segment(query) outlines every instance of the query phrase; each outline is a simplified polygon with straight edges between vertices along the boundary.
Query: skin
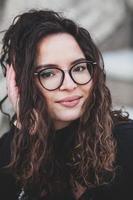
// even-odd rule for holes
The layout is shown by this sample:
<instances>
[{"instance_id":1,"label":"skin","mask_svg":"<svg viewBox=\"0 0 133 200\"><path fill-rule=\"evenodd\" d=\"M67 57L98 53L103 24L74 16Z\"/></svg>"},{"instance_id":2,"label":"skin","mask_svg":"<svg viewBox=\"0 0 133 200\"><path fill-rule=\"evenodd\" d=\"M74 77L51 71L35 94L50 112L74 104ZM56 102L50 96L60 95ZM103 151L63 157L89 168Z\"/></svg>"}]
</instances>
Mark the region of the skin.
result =
<instances>
[{"instance_id":1,"label":"skin","mask_svg":"<svg viewBox=\"0 0 133 200\"><path fill-rule=\"evenodd\" d=\"M67 71L65 73L65 78L61 87L53 91L49 91L42 87L37 78L35 80L38 86L45 98L49 109L49 113L53 120L56 129L60 129L69 125L73 121L77 119L81 116L82 112L82 107L85 101L90 94L90 89L92 85L92 81L84 85L79 85L73 82ZM70 70L72 62L82 58L85 58L84 54L76 41L72 35L65 33L59 33L57 34L53 34L46 37L42 39L38 45L37 53L37 57L36 61L37 65L53 64L64 70ZM19 91L16 85L15 77L15 73L13 68L11 64L11 67L7 66L7 72L6 76L7 88L8 95L11 102L15 111L18 113L17 107L17 103L19 100ZM68 97L72 97L75 96L81 97L76 106L65 106L57 102L63 99Z\"/></svg>"},{"instance_id":2,"label":"skin","mask_svg":"<svg viewBox=\"0 0 133 200\"><path fill-rule=\"evenodd\" d=\"M6 68L7 69L6 74L6 85L7 89L8 97L13 107L13 108L17 114L18 110L17 112L18 109L17 107L19 106L17 106L19 99L19 90L17 86L16 85L15 76L15 72L12 65L11 66L7 65Z\"/></svg>"},{"instance_id":3,"label":"skin","mask_svg":"<svg viewBox=\"0 0 133 200\"><path fill-rule=\"evenodd\" d=\"M82 112L82 107L87 98L90 94L90 90L92 85L92 81L91 81L85 85L79 85L73 82L67 71L65 74L65 78L63 82L62 86L54 91L49 91L43 88L36 77L35 80L45 99L46 99L49 110L49 113L53 119L54 123L56 129L60 129L64 127L69 125L72 121L77 119L81 116ZM67 70L71 68L71 63L81 58L85 58L84 54L76 41L72 36L66 33L60 33L58 34L54 34L46 37L42 39L38 45L37 54L37 60L36 58L37 65L54 64L59 65L57 66L64 70ZM17 104L19 100L19 91L16 85L15 77L15 73L13 68L11 64L11 67L7 66L7 72L6 76L7 88L8 96L16 113L18 113ZM62 99L68 97L72 97L74 96L79 96L81 97L78 103L74 106L65 106L56 102ZM73 192L77 200L84 193L86 189L77 183L77 190ZM18 123L19 127L22 127L19 125Z\"/></svg>"},{"instance_id":4,"label":"skin","mask_svg":"<svg viewBox=\"0 0 133 200\"><path fill-rule=\"evenodd\" d=\"M61 87L53 91L49 91L42 87L38 81L39 80L36 80L39 87L45 98L49 109L49 113L53 119L54 123L56 129L60 129L64 127L69 125L72 121L78 119L81 115L82 111L82 107L85 101L90 93L90 89L92 85L92 81L84 85L79 85L73 82L73 81L67 71L65 74L65 78ZM71 67L71 63L81 58L85 58L84 54L78 44L74 38L74 37L69 34L65 33L59 33L57 34L53 34L46 37L42 39L38 45L37 56L36 63L37 61L37 66L41 65L52 64L56 65L60 68L64 70L69 70ZM65 98L69 97L73 97L76 96L81 97L77 104L74 106L65 106L57 102Z\"/></svg>"}]
</instances>

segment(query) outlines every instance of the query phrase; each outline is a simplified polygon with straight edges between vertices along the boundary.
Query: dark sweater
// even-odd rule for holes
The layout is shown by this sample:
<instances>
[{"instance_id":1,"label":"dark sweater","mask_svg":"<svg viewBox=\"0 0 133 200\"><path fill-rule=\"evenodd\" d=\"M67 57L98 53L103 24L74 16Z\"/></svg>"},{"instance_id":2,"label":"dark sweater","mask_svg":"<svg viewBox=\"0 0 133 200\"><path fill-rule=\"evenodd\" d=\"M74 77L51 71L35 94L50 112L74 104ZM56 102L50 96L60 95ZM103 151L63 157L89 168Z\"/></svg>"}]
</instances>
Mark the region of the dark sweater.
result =
<instances>
[{"instance_id":1,"label":"dark sweater","mask_svg":"<svg viewBox=\"0 0 133 200\"><path fill-rule=\"evenodd\" d=\"M117 164L119 167L118 174L117 172L116 177L113 182L107 185L101 186L92 189L87 189L85 193L82 195L81 200L133 200L133 121L129 121L129 122L117 125L113 130L114 136L117 141ZM15 182L15 178L11 174L3 172L3 170L0 170L0 200L18 200L18 196L20 192L19 186ZM73 139L74 135L70 133L72 133L72 126L57 131L56 138L57 149L56 149L58 157L66 159L65 155L68 150L73 144ZM13 127L9 132L5 133L0 140L0 168L1 168L10 162L10 145L13 137L14 131ZM73 198L67 200L74 199ZM39 199L34 199L37 200Z\"/></svg>"}]
</instances>

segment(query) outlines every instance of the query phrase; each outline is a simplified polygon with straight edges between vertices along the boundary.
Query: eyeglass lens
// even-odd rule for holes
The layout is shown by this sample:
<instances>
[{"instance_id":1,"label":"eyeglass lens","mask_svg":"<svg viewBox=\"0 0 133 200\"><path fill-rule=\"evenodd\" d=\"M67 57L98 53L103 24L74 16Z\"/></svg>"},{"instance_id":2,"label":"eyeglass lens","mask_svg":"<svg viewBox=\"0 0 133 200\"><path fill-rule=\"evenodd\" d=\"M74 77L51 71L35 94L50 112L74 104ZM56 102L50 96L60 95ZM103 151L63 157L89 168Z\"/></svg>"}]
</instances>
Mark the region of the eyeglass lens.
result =
<instances>
[{"instance_id":1,"label":"eyeglass lens","mask_svg":"<svg viewBox=\"0 0 133 200\"><path fill-rule=\"evenodd\" d=\"M40 82L44 88L48 89L49 90L54 90L60 87L64 79L65 73L64 71L59 68L53 67L49 68L47 68L43 70L39 73L39 78ZM88 62L81 62L71 67L71 68L68 72L70 75L73 81L78 84L81 85L88 83L91 80L93 72L93 68L92 63Z\"/></svg>"}]
</instances>

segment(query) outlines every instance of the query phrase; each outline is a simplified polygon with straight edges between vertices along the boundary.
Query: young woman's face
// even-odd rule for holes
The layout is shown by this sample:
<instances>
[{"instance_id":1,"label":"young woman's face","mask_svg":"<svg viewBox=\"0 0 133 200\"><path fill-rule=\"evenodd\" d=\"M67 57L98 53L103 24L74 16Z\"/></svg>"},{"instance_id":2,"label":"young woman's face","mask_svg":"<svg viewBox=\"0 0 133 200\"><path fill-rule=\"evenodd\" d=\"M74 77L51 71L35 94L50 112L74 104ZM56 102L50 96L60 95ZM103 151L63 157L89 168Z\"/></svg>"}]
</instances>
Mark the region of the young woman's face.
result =
<instances>
[{"instance_id":1,"label":"young woman's face","mask_svg":"<svg viewBox=\"0 0 133 200\"><path fill-rule=\"evenodd\" d=\"M48 90L43 87L42 86L38 80L37 81L39 88L46 99L49 111L49 113L53 120L56 129L59 129L64 127L68 125L74 120L78 119L81 115L82 111L82 107L86 99L90 93L90 89L92 85L92 81L91 81L84 85L79 85L74 82L71 78L67 70L71 68L73 62L74 62L80 59L85 59L84 53L82 51L78 44L74 38L74 37L69 34L65 33L60 33L56 34L53 34L48 36L41 40L41 41L38 46L37 57L37 66L43 66L43 68L53 65L63 70L65 70L65 77L63 82L61 86L57 89L53 91Z\"/></svg>"}]
</instances>

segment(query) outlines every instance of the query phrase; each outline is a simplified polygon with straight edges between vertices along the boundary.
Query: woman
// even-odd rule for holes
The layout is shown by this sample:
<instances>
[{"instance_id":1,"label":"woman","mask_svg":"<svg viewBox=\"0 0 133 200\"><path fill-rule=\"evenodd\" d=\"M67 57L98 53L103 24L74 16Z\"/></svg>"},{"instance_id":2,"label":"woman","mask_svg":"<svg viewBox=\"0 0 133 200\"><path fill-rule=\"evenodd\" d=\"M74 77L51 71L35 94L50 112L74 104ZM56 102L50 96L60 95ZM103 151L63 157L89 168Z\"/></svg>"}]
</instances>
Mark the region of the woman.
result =
<instances>
[{"instance_id":1,"label":"woman","mask_svg":"<svg viewBox=\"0 0 133 200\"><path fill-rule=\"evenodd\" d=\"M46 199L50 200L57 199L67 200L76 199L91 199L96 200L103 199L120 199L124 198L128 199L127 195L132 194L131 190L133 175L133 160L131 154L133 151L133 123L127 116L123 117L121 112L111 111L111 98L109 90L106 85L106 80L102 55L94 43L88 31L78 25L74 22L53 11L48 10L42 11L33 10L16 17L4 36L1 58L1 64L6 76L8 95L16 113L11 120L11 128L9 132L3 135L0 141L0 154L1 178L0 189L4 199L34 200Z\"/></svg>"}]
</instances>

